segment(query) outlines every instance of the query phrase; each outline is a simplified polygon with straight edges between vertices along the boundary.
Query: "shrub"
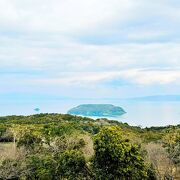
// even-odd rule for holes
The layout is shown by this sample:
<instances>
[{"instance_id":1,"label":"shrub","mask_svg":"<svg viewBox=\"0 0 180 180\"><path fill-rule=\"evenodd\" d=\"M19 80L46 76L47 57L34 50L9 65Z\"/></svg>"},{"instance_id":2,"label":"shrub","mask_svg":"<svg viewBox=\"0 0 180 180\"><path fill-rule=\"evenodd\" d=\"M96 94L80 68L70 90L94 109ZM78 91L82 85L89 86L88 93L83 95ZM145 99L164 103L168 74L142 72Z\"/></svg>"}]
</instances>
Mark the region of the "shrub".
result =
<instances>
[{"instance_id":1,"label":"shrub","mask_svg":"<svg viewBox=\"0 0 180 180\"><path fill-rule=\"evenodd\" d=\"M94 146L95 154L93 160L93 166L98 180L99 179L105 179L109 180L120 179L136 179L134 180L142 179L146 178L147 173L143 158L142 158L137 146L131 144L128 139L123 139L121 133L121 129L118 127L115 126L111 127L103 127L101 131L95 136L94 142Z\"/></svg>"},{"instance_id":2,"label":"shrub","mask_svg":"<svg viewBox=\"0 0 180 180\"><path fill-rule=\"evenodd\" d=\"M74 180L75 179L82 179L83 176L85 176L85 159L81 152L76 150L67 150L59 155L58 162L58 173L60 176L61 177Z\"/></svg>"}]
</instances>

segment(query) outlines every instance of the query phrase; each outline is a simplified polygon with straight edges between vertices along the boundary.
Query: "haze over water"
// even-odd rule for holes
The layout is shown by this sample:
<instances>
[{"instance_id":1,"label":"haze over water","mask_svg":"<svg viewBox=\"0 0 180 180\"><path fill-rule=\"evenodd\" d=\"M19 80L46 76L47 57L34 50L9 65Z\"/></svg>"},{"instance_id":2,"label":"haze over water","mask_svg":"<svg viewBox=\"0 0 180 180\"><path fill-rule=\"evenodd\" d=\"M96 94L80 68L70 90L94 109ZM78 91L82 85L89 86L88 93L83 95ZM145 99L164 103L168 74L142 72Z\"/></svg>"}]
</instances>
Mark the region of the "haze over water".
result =
<instances>
[{"instance_id":1,"label":"haze over water","mask_svg":"<svg viewBox=\"0 0 180 180\"><path fill-rule=\"evenodd\" d=\"M102 104L111 104L119 106L123 108L127 113L119 117L113 118L115 117L107 117L108 119L112 119L120 121L125 123L125 122L131 125L142 126L142 127L174 125L180 124L180 102L178 101L157 102L153 101L142 101L120 100L122 101L116 100L60 100L56 101L33 102L5 103L0 103L0 115L27 115L38 113L33 110L36 108L40 108L40 113L65 113L71 108L77 106L81 104L89 104L93 103ZM97 117L91 117L94 118L99 118Z\"/></svg>"}]
</instances>

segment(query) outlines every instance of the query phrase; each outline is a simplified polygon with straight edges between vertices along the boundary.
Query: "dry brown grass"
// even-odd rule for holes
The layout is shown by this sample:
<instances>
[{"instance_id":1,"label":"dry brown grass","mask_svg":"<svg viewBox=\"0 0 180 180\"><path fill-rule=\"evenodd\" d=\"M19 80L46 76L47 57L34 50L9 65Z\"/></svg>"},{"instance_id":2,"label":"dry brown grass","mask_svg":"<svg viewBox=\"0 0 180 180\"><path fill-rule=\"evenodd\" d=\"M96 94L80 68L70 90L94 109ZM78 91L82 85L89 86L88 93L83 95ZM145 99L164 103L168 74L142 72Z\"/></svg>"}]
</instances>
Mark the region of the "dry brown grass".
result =
<instances>
[{"instance_id":1,"label":"dry brown grass","mask_svg":"<svg viewBox=\"0 0 180 180\"><path fill-rule=\"evenodd\" d=\"M0 161L3 161L5 159L15 159L16 155L14 145L13 143L0 143Z\"/></svg>"},{"instance_id":2,"label":"dry brown grass","mask_svg":"<svg viewBox=\"0 0 180 180\"><path fill-rule=\"evenodd\" d=\"M25 157L25 150L23 149L17 149L14 144L15 143L0 143L0 163L6 159L10 159L13 160Z\"/></svg>"},{"instance_id":3,"label":"dry brown grass","mask_svg":"<svg viewBox=\"0 0 180 180\"><path fill-rule=\"evenodd\" d=\"M168 157L168 153L166 151L162 146L161 144L154 143L150 143L146 145L145 148L148 154L147 159L148 162L153 164L156 169L157 170L159 179L163 179L167 174L171 176L175 179L179 180L180 176L179 171L179 167L176 167L173 163Z\"/></svg>"},{"instance_id":4,"label":"dry brown grass","mask_svg":"<svg viewBox=\"0 0 180 180\"><path fill-rule=\"evenodd\" d=\"M91 157L92 157L93 153L94 155L93 142L92 137L86 134L81 138L85 141L85 145L82 149L82 150L84 154L87 159Z\"/></svg>"}]
</instances>

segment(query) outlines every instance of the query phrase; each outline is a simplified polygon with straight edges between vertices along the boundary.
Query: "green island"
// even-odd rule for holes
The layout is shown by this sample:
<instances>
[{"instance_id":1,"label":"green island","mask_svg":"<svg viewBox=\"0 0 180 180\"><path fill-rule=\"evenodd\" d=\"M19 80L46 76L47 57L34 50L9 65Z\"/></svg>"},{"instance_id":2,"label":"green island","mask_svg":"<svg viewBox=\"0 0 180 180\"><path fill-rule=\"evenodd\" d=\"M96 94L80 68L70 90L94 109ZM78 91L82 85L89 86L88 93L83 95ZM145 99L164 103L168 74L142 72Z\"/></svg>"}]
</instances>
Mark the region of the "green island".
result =
<instances>
[{"instance_id":1,"label":"green island","mask_svg":"<svg viewBox=\"0 0 180 180\"><path fill-rule=\"evenodd\" d=\"M37 179L42 180L106 180L137 180L180 179L180 125L172 126L143 128L129 125L126 123L101 118L94 120L90 118L75 116L67 114L37 114L28 116L10 116L0 117L0 179L23 180L33 180Z\"/></svg>"},{"instance_id":2,"label":"green island","mask_svg":"<svg viewBox=\"0 0 180 180\"><path fill-rule=\"evenodd\" d=\"M91 116L100 116L104 117L103 116L107 117L120 116L126 113L123 108L109 104L84 104L80 105L71 109L66 113L74 115Z\"/></svg>"}]
</instances>

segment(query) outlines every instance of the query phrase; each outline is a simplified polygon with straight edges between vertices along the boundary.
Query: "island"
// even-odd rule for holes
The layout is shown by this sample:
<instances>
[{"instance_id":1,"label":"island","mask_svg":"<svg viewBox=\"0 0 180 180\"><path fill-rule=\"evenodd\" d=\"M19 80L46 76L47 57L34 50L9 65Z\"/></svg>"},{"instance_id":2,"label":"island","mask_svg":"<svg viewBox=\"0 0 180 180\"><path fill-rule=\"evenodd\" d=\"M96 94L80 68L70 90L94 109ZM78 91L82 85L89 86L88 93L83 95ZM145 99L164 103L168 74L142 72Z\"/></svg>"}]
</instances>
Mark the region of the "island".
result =
<instances>
[{"instance_id":1,"label":"island","mask_svg":"<svg viewBox=\"0 0 180 180\"><path fill-rule=\"evenodd\" d=\"M90 116L107 117L121 116L122 115L126 113L124 109L120 107L112 105L113 104L84 104L80 105L69 110L67 113L73 115Z\"/></svg>"}]
</instances>

